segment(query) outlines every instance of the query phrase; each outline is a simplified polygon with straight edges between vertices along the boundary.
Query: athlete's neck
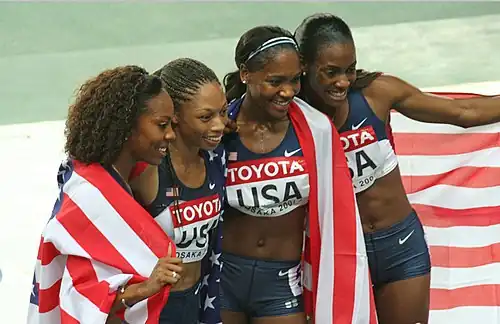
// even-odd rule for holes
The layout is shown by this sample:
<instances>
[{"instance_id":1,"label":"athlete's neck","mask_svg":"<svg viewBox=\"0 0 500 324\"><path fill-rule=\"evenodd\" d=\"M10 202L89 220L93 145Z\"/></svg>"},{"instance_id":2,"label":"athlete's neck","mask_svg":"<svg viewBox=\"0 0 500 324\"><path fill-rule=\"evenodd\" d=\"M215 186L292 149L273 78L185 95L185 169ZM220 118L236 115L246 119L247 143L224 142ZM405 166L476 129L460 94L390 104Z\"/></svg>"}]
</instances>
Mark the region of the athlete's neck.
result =
<instances>
[{"instance_id":1,"label":"athlete's neck","mask_svg":"<svg viewBox=\"0 0 500 324\"><path fill-rule=\"evenodd\" d=\"M198 164L200 161L200 148L195 146L189 145L183 141L182 137L178 133L175 140L169 144L169 148L170 156L171 160L179 162L179 165L184 165L186 166Z\"/></svg>"},{"instance_id":2,"label":"athlete's neck","mask_svg":"<svg viewBox=\"0 0 500 324\"><path fill-rule=\"evenodd\" d=\"M323 100L318 96L305 84L304 87L304 98L311 106L329 116L333 121L336 127L340 128L345 121L343 117L347 115L349 109L349 105L346 99L339 107L332 106L325 104Z\"/></svg>"},{"instance_id":3,"label":"athlete's neck","mask_svg":"<svg viewBox=\"0 0 500 324\"><path fill-rule=\"evenodd\" d=\"M124 182L128 185L128 180L131 172L133 168L138 161L137 161L130 155L128 151L124 150L123 149L118 158L112 163L112 167L116 170L122 178Z\"/></svg>"}]
</instances>

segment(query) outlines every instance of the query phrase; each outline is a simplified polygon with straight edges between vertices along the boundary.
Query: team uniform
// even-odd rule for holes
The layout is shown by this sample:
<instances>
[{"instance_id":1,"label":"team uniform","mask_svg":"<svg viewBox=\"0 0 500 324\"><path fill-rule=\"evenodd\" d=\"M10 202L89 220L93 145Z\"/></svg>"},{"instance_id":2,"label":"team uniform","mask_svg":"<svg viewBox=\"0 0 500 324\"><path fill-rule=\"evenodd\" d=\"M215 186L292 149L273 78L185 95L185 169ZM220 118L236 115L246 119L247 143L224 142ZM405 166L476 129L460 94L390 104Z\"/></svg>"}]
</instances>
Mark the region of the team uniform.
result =
<instances>
[{"instance_id":1,"label":"team uniform","mask_svg":"<svg viewBox=\"0 0 500 324\"><path fill-rule=\"evenodd\" d=\"M166 233L176 244L176 257L182 259L183 264L202 261L202 275L199 282L188 290L170 292L168 301L160 315L160 324L198 324L200 320L200 290L209 283L202 284L205 275L203 271L211 261L208 254L211 245L218 239L216 230L223 212L225 183L225 152L219 147L213 151L201 151L206 167L206 177L202 186L198 188L187 187L172 174L166 159L158 166L159 180L159 188L157 196L147 209ZM201 307L202 313L205 308Z\"/></svg>"},{"instance_id":2,"label":"team uniform","mask_svg":"<svg viewBox=\"0 0 500 324\"><path fill-rule=\"evenodd\" d=\"M339 131L353 182L355 194L361 193L371 187L377 179L384 177L396 168L398 163L389 132L385 123L376 116L360 90L351 90L348 95L349 111L347 120ZM385 229L365 234L365 239L372 281L375 287L384 284L430 273L430 257L424 235L423 227L414 210L404 220Z\"/></svg>"},{"instance_id":3,"label":"team uniform","mask_svg":"<svg viewBox=\"0 0 500 324\"><path fill-rule=\"evenodd\" d=\"M308 203L309 195L309 183L307 167L294 129L291 123L283 140L275 149L268 153L260 154L252 152L245 147L237 133L227 134L224 139L224 144L227 154L228 162L226 186L226 205L253 217L279 217L285 215L295 209ZM303 311L300 261L279 261L254 259L223 252L222 256L224 264L221 280L221 308L236 312L243 312L253 317L286 315ZM232 102L229 108L230 119L236 119L242 100L240 99Z\"/></svg>"}]
</instances>

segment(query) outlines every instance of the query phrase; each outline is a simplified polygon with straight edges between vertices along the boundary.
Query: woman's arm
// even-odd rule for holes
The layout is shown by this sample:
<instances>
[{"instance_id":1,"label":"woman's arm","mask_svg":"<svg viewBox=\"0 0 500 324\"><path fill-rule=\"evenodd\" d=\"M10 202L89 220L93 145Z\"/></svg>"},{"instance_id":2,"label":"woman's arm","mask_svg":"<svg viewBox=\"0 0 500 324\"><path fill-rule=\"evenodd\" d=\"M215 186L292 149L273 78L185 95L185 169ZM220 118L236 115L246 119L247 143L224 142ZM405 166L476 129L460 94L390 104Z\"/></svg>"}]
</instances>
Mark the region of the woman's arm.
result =
<instances>
[{"instance_id":1,"label":"woman's arm","mask_svg":"<svg viewBox=\"0 0 500 324\"><path fill-rule=\"evenodd\" d=\"M167 256L166 256L159 259L149 278L141 283L126 285L118 290L110 310L108 319L106 323L113 324L116 322L116 312L121 309L127 306L131 306L143 300L156 294L166 285L172 285L178 282L182 275L183 270L182 265L182 259L171 257L170 255L175 254L175 250L173 250L171 245L168 245Z\"/></svg>"},{"instance_id":2,"label":"woman's arm","mask_svg":"<svg viewBox=\"0 0 500 324\"><path fill-rule=\"evenodd\" d=\"M106 323L109 324L121 323L120 319L113 314L117 314L115 313L126 306L122 302L122 298L127 305L132 305L144 299L148 298L150 293L146 287L146 282L135 284L125 287L123 293L118 291L110 311L110 315Z\"/></svg>"},{"instance_id":3,"label":"woman's arm","mask_svg":"<svg viewBox=\"0 0 500 324\"><path fill-rule=\"evenodd\" d=\"M398 111L409 118L419 121L431 123L444 123L464 127L470 127L500 122L500 97L485 97L465 99L455 99L424 93L410 84L396 77L384 75L372 83L378 96L387 96L392 108Z\"/></svg>"}]
</instances>

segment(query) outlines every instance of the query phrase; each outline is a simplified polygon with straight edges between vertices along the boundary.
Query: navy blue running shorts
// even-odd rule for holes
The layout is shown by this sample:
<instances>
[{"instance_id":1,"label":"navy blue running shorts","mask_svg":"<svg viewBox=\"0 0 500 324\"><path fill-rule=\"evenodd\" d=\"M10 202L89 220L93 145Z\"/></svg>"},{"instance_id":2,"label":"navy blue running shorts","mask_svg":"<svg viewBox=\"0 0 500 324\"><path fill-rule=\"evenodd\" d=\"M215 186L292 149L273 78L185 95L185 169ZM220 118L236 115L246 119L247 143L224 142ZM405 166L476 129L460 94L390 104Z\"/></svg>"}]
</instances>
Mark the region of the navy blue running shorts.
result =
<instances>
[{"instance_id":1,"label":"navy blue running shorts","mask_svg":"<svg viewBox=\"0 0 500 324\"><path fill-rule=\"evenodd\" d=\"M166 305L165 305L160 314L159 324L199 324L200 291L201 279L200 277L200 281L192 287L182 291L171 291Z\"/></svg>"},{"instance_id":2,"label":"navy blue running shorts","mask_svg":"<svg viewBox=\"0 0 500 324\"><path fill-rule=\"evenodd\" d=\"M281 316L303 312L301 276L301 266L300 261L272 261L247 258L224 252L222 256L223 265L221 277L221 306L222 310L245 313L249 317Z\"/></svg>"},{"instance_id":3,"label":"navy blue running shorts","mask_svg":"<svg viewBox=\"0 0 500 324\"><path fill-rule=\"evenodd\" d=\"M413 211L404 220L389 227L372 233L364 233L365 240L372 282L375 288L393 282L429 274L431 269L431 264L429 251L424 232L423 227L415 211Z\"/></svg>"}]
</instances>

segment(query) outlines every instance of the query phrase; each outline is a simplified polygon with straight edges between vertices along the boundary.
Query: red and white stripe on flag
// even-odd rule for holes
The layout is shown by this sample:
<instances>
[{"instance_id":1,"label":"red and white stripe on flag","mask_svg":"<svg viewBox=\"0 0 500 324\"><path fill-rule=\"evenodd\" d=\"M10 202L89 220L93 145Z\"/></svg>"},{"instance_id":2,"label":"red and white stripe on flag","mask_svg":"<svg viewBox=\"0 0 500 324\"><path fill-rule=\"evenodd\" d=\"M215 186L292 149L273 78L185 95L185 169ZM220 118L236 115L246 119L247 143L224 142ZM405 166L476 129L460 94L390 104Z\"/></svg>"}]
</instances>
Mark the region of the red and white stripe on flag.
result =
<instances>
[{"instance_id":1,"label":"red and white stripe on flag","mask_svg":"<svg viewBox=\"0 0 500 324\"><path fill-rule=\"evenodd\" d=\"M481 323L500 323L500 123L466 129L448 125L423 123L411 120L398 113L393 113L391 122L402 177L408 196L424 225L432 262L431 285L431 301L430 324L451 323L458 324ZM453 93L438 93L453 98L473 97L478 95Z\"/></svg>"},{"instance_id":2,"label":"red and white stripe on flag","mask_svg":"<svg viewBox=\"0 0 500 324\"><path fill-rule=\"evenodd\" d=\"M117 288L127 282L131 284L143 281L150 275L159 257L167 255L168 247L171 241L147 212L99 165L94 164L87 166L74 161L70 167L60 169L67 175L51 219L44 230L39 249L28 318L29 324L86 323L105 323L115 298ZM160 293L138 303L121 314L128 323L158 323L159 314L168 299L168 288ZM175 243L171 249L175 254Z\"/></svg>"},{"instance_id":3,"label":"red and white stripe on flag","mask_svg":"<svg viewBox=\"0 0 500 324\"><path fill-rule=\"evenodd\" d=\"M310 187L308 229L304 254L304 296L306 311L313 319L316 324L330 323L335 324L365 324L377 322L375 313L362 227L352 187L352 183L339 135L328 117L319 112L297 97L289 110L291 120L298 137L308 167Z\"/></svg>"}]
</instances>

